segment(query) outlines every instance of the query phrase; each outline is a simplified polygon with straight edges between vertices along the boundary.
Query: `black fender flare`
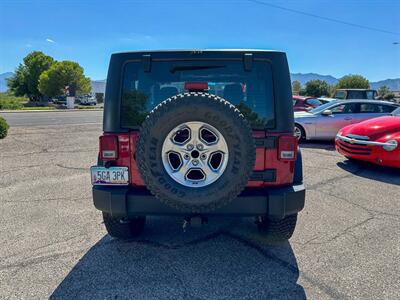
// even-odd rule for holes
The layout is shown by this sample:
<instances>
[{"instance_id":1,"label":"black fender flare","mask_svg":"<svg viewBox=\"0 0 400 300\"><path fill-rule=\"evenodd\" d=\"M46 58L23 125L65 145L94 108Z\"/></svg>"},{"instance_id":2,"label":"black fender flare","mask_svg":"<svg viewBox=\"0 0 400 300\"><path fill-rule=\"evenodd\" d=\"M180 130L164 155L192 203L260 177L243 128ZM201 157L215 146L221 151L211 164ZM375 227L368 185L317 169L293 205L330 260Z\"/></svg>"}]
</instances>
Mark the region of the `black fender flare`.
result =
<instances>
[{"instance_id":1,"label":"black fender flare","mask_svg":"<svg viewBox=\"0 0 400 300\"><path fill-rule=\"evenodd\" d=\"M295 162L294 168L294 172L293 183L303 183L303 171L302 156L300 148L298 148L297 153L297 158Z\"/></svg>"}]
</instances>

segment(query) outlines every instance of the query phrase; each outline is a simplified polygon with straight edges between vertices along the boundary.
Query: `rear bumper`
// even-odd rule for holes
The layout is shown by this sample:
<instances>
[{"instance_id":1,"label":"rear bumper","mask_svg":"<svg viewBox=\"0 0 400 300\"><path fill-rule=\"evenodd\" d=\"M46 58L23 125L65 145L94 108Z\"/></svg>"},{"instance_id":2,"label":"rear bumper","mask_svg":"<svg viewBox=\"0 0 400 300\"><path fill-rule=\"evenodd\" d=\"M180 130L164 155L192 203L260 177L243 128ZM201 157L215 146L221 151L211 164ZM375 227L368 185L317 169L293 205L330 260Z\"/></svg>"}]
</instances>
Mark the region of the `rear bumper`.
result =
<instances>
[{"instance_id":1,"label":"rear bumper","mask_svg":"<svg viewBox=\"0 0 400 300\"><path fill-rule=\"evenodd\" d=\"M296 213L303 209L305 201L305 189L303 183L287 187L262 189L245 189L240 195L227 205L205 215L224 215L253 216L266 215L274 218L281 219L288 215ZM95 207L103 212L107 212L115 216L124 217L142 215L185 215L192 214L189 212L179 211L162 203L156 198L146 189L139 189L123 187L93 186L93 199Z\"/></svg>"}]
</instances>

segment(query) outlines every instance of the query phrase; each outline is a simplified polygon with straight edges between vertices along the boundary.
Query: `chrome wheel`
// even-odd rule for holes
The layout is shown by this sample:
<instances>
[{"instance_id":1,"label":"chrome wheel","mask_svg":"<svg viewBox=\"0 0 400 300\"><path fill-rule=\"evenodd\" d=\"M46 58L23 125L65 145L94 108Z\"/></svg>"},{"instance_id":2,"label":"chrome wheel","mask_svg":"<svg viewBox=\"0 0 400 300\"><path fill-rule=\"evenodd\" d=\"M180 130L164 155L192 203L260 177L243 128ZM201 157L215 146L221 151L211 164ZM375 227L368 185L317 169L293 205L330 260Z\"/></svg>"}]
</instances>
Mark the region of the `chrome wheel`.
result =
<instances>
[{"instance_id":1,"label":"chrome wheel","mask_svg":"<svg viewBox=\"0 0 400 300\"><path fill-rule=\"evenodd\" d=\"M217 129L207 123L194 121L181 124L170 131L165 140L162 147L162 159L163 165L169 176L182 185L190 187L203 187L209 185L217 180L222 175L226 168L229 156L227 144L223 136Z\"/></svg>"},{"instance_id":2,"label":"chrome wheel","mask_svg":"<svg viewBox=\"0 0 400 300\"><path fill-rule=\"evenodd\" d=\"M302 133L301 129L297 126L295 126L294 129L294 136L296 136L298 140L302 139Z\"/></svg>"}]
</instances>

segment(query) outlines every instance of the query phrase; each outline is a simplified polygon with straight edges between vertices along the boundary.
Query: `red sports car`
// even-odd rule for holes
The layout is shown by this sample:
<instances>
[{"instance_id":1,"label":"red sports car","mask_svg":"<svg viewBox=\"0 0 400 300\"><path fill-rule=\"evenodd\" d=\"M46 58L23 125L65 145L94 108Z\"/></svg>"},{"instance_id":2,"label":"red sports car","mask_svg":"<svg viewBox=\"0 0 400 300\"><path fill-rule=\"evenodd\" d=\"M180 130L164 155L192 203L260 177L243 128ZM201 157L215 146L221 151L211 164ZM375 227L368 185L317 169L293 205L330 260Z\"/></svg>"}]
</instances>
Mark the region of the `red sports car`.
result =
<instances>
[{"instance_id":1,"label":"red sports car","mask_svg":"<svg viewBox=\"0 0 400 300\"><path fill-rule=\"evenodd\" d=\"M400 168L400 107L393 111L391 116L387 116L370 119L362 122L344 127L337 134L335 143L337 151L346 157L351 159L362 160L385 166L395 167Z\"/></svg>"},{"instance_id":2,"label":"red sports car","mask_svg":"<svg viewBox=\"0 0 400 300\"><path fill-rule=\"evenodd\" d=\"M322 102L315 98L306 96L293 96L293 107L294 111L308 111L314 108L323 104Z\"/></svg>"}]
</instances>

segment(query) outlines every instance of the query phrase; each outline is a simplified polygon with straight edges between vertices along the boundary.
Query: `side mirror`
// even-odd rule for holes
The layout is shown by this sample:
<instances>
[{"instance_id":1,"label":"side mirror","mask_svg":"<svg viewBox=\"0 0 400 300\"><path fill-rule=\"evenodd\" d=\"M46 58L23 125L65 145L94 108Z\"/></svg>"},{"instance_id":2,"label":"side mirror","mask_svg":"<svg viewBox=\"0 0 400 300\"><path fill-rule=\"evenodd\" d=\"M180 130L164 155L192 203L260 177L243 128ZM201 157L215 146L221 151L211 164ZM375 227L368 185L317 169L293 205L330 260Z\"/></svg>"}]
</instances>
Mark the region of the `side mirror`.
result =
<instances>
[{"instance_id":1,"label":"side mirror","mask_svg":"<svg viewBox=\"0 0 400 300\"><path fill-rule=\"evenodd\" d=\"M325 110L321 112L322 115L327 116L331 116L332 115L332 111L330 110Z\"/></svg>"}]
</instances>

